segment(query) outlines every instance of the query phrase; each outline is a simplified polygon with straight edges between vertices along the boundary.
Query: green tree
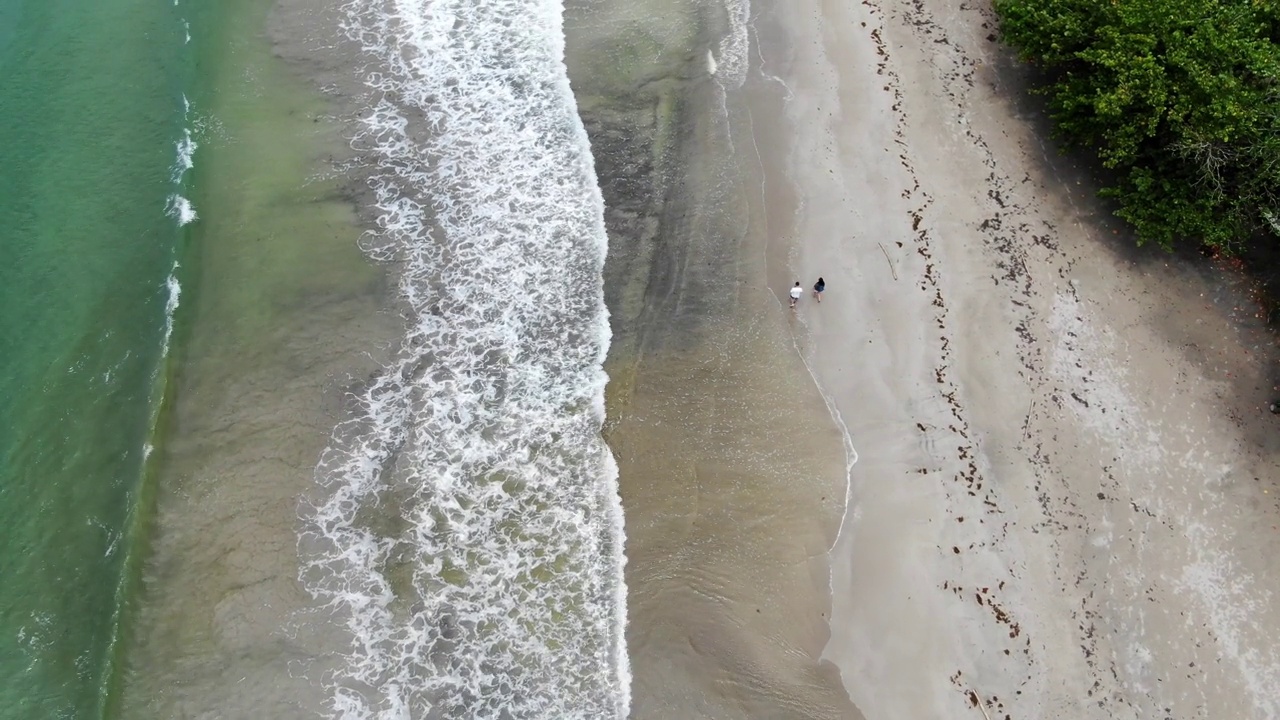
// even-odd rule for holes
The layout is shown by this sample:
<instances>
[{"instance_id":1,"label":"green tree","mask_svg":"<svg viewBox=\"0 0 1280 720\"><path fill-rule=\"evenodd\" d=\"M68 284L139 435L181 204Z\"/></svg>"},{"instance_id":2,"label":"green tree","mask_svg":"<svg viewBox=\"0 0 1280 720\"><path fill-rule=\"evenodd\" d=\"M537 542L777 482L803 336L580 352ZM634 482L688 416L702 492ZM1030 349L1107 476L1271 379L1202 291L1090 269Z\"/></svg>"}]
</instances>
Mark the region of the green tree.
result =
<instances>
[{"instance_id":1,"label":"green tree","mask_svg":"<svg viewBox=\"0 0 1280 720\"><path fill-rule=\"evenodd\" d=\"M1120 216L1135 226L1140 239L1168 245L1185 238L1231 251L1280 213L1280 17L1275 0L994 0L1005 40L1046 74L1045 87L1057 133L1069 143L1094 150L1116 179L1102 194L1117 199Z\"/></svg>"}]
</instances>

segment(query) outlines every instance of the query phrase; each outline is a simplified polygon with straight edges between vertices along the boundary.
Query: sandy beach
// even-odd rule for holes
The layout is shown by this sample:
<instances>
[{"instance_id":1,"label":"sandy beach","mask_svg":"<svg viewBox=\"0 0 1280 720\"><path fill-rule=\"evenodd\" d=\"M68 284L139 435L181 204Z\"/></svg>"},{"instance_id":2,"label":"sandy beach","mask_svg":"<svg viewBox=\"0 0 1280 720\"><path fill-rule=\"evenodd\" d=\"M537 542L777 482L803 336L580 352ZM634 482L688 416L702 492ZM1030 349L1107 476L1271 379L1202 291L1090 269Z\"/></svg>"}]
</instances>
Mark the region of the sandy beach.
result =
<instances>
[{"instance_id":1,"label":"sandy beach","mask_svg":"<svg viewBox=\"0 0 1280 720\"><path fill-rule=\"evenodd\" d=\"M1096 199L1088 168L1050 143L1046 120L1028 95L1026 74L996 40L996 21L985 3L807 1L759 6L753 22L760 45L752 82L776 86L776 102L758 101L756 113L782 113L786 127L757 144L784 147L774 186L789 188L769 222L794 248L783 266L768 269L779 294L794 274L807 285L823 274L829 287L821 306L806 297L799 311L802 352L856 447L847 514L831 553L833 612L825 659L837 664L850 697L867 718L1280 718L1280 610L1273 601L1280 565L1267 547L1280 539L1280 427L1266 409L1273 387L1274 349L1238 279L1193 260L1139 247Z\"/></svg>"}]
</instances>

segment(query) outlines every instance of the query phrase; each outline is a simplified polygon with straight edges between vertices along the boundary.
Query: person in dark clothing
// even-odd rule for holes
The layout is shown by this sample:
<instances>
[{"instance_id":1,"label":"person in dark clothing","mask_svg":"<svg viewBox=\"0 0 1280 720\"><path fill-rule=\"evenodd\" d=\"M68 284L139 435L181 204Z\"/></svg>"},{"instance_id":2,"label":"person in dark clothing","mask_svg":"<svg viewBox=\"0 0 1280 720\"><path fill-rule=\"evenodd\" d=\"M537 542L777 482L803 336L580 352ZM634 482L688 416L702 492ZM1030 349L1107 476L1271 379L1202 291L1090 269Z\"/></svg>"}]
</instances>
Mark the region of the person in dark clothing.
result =
<instances>
[{"instance_id":1,"label":"person in dark clothing","mask_svg":"<svg viewBox=\"0 0 1280 720\"><path fill-rule=\"evenodd\" d=\"M820 276L813 287L813 295L819 303L822 301L822 295L825 290L825 280Z\"/></svg>"}]
</instances>

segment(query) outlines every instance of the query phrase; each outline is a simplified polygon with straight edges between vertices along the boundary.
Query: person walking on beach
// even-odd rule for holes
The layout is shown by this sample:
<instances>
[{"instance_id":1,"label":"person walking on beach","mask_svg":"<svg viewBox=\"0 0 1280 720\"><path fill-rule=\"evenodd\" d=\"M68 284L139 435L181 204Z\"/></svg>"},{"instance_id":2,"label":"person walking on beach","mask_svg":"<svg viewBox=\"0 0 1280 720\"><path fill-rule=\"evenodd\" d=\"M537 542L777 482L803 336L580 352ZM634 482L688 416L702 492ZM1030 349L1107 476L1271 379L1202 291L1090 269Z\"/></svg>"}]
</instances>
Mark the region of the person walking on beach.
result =
<instances>
[{"instance_id":1,"label":"person walking on beach","mask_svg":"<svg viewBox=\"0 0 1280 720\"><path fill-rule=\"evenodd\" d=\"M824 278L820 276L813 287L813 295L820 304L822 301L822 294L825 289L825 282Z\"/></svg>"},{"instance_id":2,"label":"person walking on beach","mask_svg":"<svg viewBox=\"0 0 1280 720\"><path fill-rule=\"evenodd\" d=\"M790 292L790 308L794 309L797 305L798 300L802 296L803 292L800 282L796 281Z\"/></svg>"}]
</instances>

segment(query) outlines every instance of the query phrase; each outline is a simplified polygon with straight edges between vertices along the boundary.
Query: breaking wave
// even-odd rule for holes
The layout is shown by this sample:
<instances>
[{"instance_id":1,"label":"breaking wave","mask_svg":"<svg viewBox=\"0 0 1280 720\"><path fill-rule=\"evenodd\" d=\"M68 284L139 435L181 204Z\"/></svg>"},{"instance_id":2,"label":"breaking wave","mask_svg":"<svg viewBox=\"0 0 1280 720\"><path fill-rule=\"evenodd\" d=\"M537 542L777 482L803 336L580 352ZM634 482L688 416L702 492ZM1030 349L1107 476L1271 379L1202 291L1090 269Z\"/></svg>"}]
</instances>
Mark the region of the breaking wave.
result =
<instances>
[{"instance_id":1,"label":"breaking wave","mask_svg":"<svg viewBox=\"0 0 1280 720\"><path fill-rule=\"evenodd\" d=\"M317 491L304 503L299 547L304 585L340 617L351 637L350 649L328 681L332 714L342 718L623 718L628 712L630 680L624 638L623 532L614 461L601 436L606 378L602 368L610 337L601 274L607 246L601 199L588 144L566 76L560 0L356 0L347 7L348 32L375 62L366 80L372 95L356 144L377 160L371 184L378 231L366 237L365 250L395 271L407 318L406 334L389 365L351 393L348 409L316 467Z\"/></svg>"}]
</instances>

